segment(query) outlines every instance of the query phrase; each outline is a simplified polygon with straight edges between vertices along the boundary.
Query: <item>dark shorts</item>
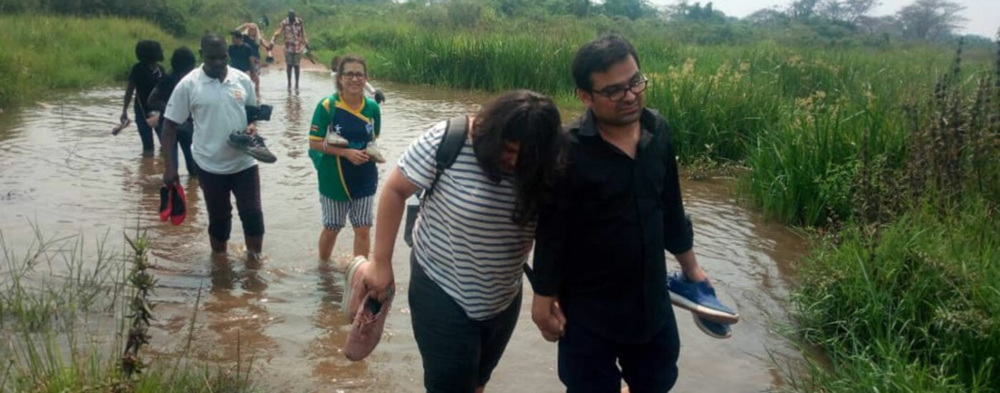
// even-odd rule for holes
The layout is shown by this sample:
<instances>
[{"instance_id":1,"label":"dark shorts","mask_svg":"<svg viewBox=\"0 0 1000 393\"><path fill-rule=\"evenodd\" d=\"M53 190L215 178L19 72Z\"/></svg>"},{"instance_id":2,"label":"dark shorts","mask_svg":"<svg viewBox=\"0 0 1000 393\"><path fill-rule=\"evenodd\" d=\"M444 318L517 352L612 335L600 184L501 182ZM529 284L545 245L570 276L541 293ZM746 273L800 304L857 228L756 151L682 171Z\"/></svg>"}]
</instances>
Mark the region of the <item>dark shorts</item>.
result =
<instances>
[{"instance_id":1,"label":"dark shorts","mask_svg":"<svg viewBox=\"0 0 1000 393\"><path fill-rule=\"evenodd\" d=\"M633 393L666 393L673 387L678 375L677 361L679 356L680 343L673 312L661 330L647 342L635 344L620 343L595 334L569 321L564 335L558 343L558 370L559 378L567 388L567 393L592 393L619 392L623 378Z\"/></svg>"},{"instance_id":2,"label":"dark shorts","mask_svg":"<svg viewBox=\"0 0 1000 393\"><path fill-rule=\"evenodd\" d=\"M209 224L208 231L211 237L220 241L228 241L230 237L232 216L231 193L235 198L245 237L264 236L264 225L260 195L260 184L258 167L256 165L243 171L227 175L213 174L200 168L199 181L209 218Z\"/></svg>"},{"instance_id":3,"label":"dark shorts","mask_svg":"<svg viewBox=\"0 0 1000 393\"><path fill-rule=\"evenodd\" d=\"M521 299L520 293L508 308L489 320L477 321L469 319L461 307L433 281L429 278L411 254L411 274L408 294L414 335L421 355L424 371L424 385L427 393L472 393L479 386L484 386L489 380L492 372L498 363L514 330L520 309Z\"/></svg>"}]
</instances>

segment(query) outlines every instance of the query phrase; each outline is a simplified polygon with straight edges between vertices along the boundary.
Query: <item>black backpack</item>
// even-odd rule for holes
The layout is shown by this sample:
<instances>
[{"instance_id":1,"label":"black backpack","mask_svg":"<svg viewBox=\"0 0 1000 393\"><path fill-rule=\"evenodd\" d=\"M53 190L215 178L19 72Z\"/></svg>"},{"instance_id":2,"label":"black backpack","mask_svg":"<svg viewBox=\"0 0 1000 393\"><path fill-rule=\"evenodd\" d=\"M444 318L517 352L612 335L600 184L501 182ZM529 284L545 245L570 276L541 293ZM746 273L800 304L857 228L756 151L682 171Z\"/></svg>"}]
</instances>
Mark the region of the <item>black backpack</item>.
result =
<instances>
[{"instance_id":1,"label":"black backpack","mask_svg":"<svg viewBox=\"0 0 1000 393\"><path fill-rule=\"evenodd\" d=\"M404 229L404 240L408 246L413 247L412 231L423 202L427 198L432 194L436 185L444 171L452 166L457 159L467 138L469 119L467 115L448 119L445 133L435 155L436 167L434 178L429 188L407 200L406 211L406 221Z\"/></svg>"}]
</instances>

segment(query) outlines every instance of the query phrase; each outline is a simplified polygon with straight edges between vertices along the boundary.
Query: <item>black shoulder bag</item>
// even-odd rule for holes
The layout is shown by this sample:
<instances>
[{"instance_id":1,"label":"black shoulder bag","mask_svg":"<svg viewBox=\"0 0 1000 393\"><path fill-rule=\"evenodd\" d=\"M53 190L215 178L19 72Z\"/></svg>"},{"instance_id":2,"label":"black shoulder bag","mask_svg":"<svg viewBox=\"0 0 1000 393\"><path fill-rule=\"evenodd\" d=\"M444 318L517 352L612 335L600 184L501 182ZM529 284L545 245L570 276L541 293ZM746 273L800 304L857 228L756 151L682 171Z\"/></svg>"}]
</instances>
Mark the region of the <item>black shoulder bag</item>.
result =
<instances>
[{"instance_id":1,"label":"black shoulder bag","mask_svg":"<svg viewBox=\"0 0 1000 393\"><path fill-rule=\"evenodd\" d=\"M428 189L408 199L406 207L406 221L404 231L404 240L408 246L413 247L412 231L423 201L431 195L442 173L453 165L459 155L468 135L468 115L448 119L445 133L441 142L436 151L435 157L436 165L435 176Z\"/></svg>"}]
</instances>

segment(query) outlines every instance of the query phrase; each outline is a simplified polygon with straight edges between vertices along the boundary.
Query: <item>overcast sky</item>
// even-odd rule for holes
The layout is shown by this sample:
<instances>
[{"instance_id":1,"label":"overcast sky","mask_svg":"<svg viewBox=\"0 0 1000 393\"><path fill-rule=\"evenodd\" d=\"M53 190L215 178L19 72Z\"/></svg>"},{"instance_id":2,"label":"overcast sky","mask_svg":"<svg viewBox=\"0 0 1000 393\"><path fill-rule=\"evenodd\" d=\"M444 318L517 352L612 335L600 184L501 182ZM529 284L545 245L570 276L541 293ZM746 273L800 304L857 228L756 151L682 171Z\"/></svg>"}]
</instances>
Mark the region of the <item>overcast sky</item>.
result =
<instances>
[{"instance_id":1,"label":"overcast sky","mask_svg":"<svg viewBox=\"0 0 1000 393\"><path fill-rule=\"evenodd\" d=\"M994 37L1000 24L1000 0L952 0L966 7L962 14L967 19L964 28L961 32L976 34L988 37ZM777 6L783 9L794 0L708 0L713 2L714 9L721 11L730 16L744 17L760 9ZM915 0L881 0L881 5L872 11L872 15L877 16L894 14L901 8L915 2ZM677 0L650 0L654 5L668 5L677 3ZM705 0L687 0L691 4L700 1L703 5L709 2Z\"/></svg>"}]
</instances>

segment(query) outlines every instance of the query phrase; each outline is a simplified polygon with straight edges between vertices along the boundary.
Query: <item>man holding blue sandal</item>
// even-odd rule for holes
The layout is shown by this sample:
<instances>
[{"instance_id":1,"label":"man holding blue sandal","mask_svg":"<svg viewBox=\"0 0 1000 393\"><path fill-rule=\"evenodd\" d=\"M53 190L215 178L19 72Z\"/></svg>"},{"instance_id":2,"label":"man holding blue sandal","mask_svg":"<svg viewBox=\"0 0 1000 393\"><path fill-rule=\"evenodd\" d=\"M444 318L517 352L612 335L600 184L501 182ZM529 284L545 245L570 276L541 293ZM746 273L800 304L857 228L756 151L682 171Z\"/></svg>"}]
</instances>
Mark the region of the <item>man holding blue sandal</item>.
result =
<instances>
[{"instance_id":1,"label":"man holding blue sandal","mask_svg":"<svg viewBox=\"0 0 1000 393\"><path fill-rule=\"evenodd\" d=\"M641 72L638 54L630 43L618 36L604 36L579 48L572 65L578 96L588 110L569 129L569 165L563 178L556 184L557 196L539 212L534 258L532 319L548 341L558 341L558 375L569 392L618 392L623 378L633 392L666 392L675 385L680 344L671 300L694 311L699 326L715 337L728 337L730 323L735 323L739 317L716 300L712 289L694 254L692 226L684 211L675 155L668 127L660 114L645 107L644 92L649 82ZM681 274L668 278L664 250L671 252L680 264Z\"/></svg>"}]
</instances>

